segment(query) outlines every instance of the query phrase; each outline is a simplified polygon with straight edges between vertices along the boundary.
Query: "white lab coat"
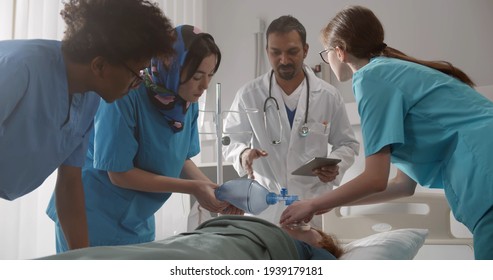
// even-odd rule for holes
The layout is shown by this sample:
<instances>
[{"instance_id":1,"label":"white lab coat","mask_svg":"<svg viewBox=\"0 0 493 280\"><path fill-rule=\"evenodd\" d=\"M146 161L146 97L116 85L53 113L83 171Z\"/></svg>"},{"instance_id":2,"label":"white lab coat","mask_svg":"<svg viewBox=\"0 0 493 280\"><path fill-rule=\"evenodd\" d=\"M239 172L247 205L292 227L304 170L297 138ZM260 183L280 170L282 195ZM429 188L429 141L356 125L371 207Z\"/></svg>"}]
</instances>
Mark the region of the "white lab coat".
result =
<instances>
[{"instance_id":1,"label":"white lab coat","mask_svg":"<svg viewBox=\"0 0 493 280\"><path fill-rule=\"evenodd\" d=\"M272 96L276 98L279 105L283 130L280 144L276 145L271 144L273 136L266 132L263 107L266 99L269 95L269 85L270 71L243 86L237 93L231 107L230 111L224 121L224 133L231 138L231 144L222 147L225 160L233 163L234 167L240 176L247 174L240 164L240 153L248 147L262 149L268 152L268 156L255 160L253 164L254 174L256 180L271 191L278 193L281 187L288 188L288 194L298 195L300 199L311 198L332 189L334 185L338 185L347 169L352 165L359 150L359 144L355 137L346 113L345 107L342 97L336 88L315 76L312 70L305 65L305 71L308 76L310 88L308 123L311 132L305 137L300 136L299 131L305 120L306 102L306 90L302 90L291 130L282 96L280 92L272 90ZM333 182L323 183L315 176L300 176L290 175L293 171L313 157L326 157L341 158L339 165L339 176ZM278 225L281 213L286 207L283 202L270 207L258 216ZM320 217L311 224L321 228L321 221ZM268 126L279 121L267 119ZM251 109L256 109L257 113L250 113ZM279 131L278 125L274 130ZM271 80L275 83L275 77ZM329 152L329 144L332 148Z\"/></svg>"}]
</instances>

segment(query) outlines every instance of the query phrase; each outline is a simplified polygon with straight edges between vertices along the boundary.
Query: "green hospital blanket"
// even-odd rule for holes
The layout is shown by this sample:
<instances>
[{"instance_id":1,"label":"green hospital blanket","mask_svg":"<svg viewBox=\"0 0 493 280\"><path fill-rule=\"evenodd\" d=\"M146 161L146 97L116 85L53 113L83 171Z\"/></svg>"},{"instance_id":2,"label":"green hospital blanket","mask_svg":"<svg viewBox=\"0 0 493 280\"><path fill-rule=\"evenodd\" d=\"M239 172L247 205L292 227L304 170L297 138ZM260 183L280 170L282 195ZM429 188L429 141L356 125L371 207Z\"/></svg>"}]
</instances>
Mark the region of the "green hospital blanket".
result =
<instances>
[{"instance_id":1,"label":"green hospital blanket","mask_svg":"<svg viewBox=\"0 0 493 280\"><path fill-rule=\"evenodd\" d=\"M277 226L266 221L254 217L242 216L221 216L205 222L192 232L187 232L158 241L134 245L93 247L75 250L42 258L40 259L130 259L189 260L231 260L288 259L299 259L293 239Z\"/></svg>"}]
</instances>

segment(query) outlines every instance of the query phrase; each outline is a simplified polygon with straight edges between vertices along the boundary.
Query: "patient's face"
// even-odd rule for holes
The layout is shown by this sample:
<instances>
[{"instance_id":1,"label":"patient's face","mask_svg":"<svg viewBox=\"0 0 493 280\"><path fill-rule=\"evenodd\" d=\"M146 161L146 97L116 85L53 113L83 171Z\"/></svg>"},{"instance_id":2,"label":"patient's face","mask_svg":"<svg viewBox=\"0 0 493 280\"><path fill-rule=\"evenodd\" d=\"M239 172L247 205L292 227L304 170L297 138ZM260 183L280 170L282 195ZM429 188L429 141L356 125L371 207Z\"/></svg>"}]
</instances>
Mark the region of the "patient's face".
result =
<instances>
[{"instance_id":1,"label":"patient's face","mask_svg":"<svg viewBox=\"0 0 493 280\"><path fill-rule=\"evenodd\" d=\"M283 231L284 230L293 238L302 241L315 247L321 248L320 242L322 241L322 237L319 232L313 229L308 230L304 231L298 228L292 229L288 227L283 227Z\"/></svg>"}]
</instances>

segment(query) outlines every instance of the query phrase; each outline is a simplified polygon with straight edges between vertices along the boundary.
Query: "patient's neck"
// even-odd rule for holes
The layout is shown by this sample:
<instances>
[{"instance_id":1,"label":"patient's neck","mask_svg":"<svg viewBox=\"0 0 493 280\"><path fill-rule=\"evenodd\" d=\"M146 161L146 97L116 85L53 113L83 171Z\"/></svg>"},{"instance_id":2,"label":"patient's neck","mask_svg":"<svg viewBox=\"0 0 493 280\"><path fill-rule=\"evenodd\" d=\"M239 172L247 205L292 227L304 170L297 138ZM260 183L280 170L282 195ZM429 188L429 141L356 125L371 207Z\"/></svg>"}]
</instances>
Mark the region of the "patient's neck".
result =
<instances>
[{"instance_id":1,"label":"patient's neck","mask_svg":"<svg viewBox=\"0 0 493 280\"><path fill-rule=\"evenodd\" d=\"M283 227L283 231L284 230L293 238L304 242L312 246L316 247L321 248L320 241L321 243L322 237L319 232L313 229L307 230L302 230L298 228L292 229L288 227Z\"/></svg>"}]
</instances>

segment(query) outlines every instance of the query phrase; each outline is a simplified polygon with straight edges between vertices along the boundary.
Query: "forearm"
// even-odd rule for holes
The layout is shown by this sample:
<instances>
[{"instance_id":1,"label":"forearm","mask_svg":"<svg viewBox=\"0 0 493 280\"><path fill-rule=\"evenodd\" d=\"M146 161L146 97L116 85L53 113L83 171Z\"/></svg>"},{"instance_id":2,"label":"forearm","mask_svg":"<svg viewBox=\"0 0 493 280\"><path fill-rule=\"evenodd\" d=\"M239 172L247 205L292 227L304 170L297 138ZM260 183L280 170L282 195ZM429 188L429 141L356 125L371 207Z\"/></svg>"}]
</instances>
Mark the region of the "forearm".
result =
<instances>
[{"instance_id":1,"label":"forearm","mask_svg":"<svg viewBox=\"0 0 493 280\"><path fill-rule=\"evenodd\" d=\"M230 162L234 165L233 166L238 173L240 177L246 175L247 173L242 164L241 157L242 153L246 150L250 148L250 145L246 143L240 142L236 142L234 141L238 141L231 137L231 144L227 146L223 146L223 155L226 161Z\"/></svg>"},{"instance_id":2,"label":"forearm","mask_svg":"<svg viewBox=\"0 0 493 280\"><path fill-rule=\"evenodd\" d=\"M111 182L119 187L138 191L159 193L166 192L172 192L192 194L197 188L196 181L169 177L152 173L138 168L134 168L125 172L108 172Z\"/></svg>"},{"instance_id":3,"label":"forearm","mask_svg":"<svg viewBox=\"0 0 493 280\"><path fill-rule=\"evenodd\" d=\"M390 157L389 148L385 147L380 152L366 158L365 163L365 170L359 175L352 180L341 186L313 200L313 205L318 212L340 206L349 205L373 195L378 195L387 189L389 172L390 172Z\"/></svg>"},{"instance_id":4,"label":"forearm","mask_svg":"<svg viewBox=\"0 0 493 280\"><path fill-rule=\"evenodd\" d=\"M365 173L363 173L352 180L341 186L314 199L313 200L313 206L316 212L332 209L339 206L350 205L354 204L355 201L359 201L365 199L369 196L376 195L385 189L385 186L382 186L381 183L373 183Z\"/></svg>"},{"instance_id":5,"label":"forearm","mask_svg":"<svg viewBox=\"0 0 493 280\"><path fill-rule=\"evenodd\" d=\"M64 233L64 236L70 249L74 249L88 247L89 245L87 222L85 208L84 192L81 177L81 168L64 166L59 166L57 180L55 191L57 213L59 221Z\"/></svg>"},{"instance_id":6,"label":"forearm","mask_svg":"<svg viewBox=\"0 0 493 280\"><path fill-rule=\"evenodd\" d=\"M399 170L397 174L393 179L389 181L387 188L382 192L376 193L352 203L349 205L358 205L379 203L394 199L401 198L401 197L410 196L414 194L417 183L410 178Z\"/></svg>"},{"instance_id":7,"label":"forearm","mask_svg":"<svg viewBox=\"0 0 493 280\"><path fill-rule=\"evenodd\" d=\"M187 159L183 167L181 175L182 175L182 178L187 179L198 180L207 181L211 182L211 181L197 166L192 160L188 159Z\"/></svg>"}]
</instances>

